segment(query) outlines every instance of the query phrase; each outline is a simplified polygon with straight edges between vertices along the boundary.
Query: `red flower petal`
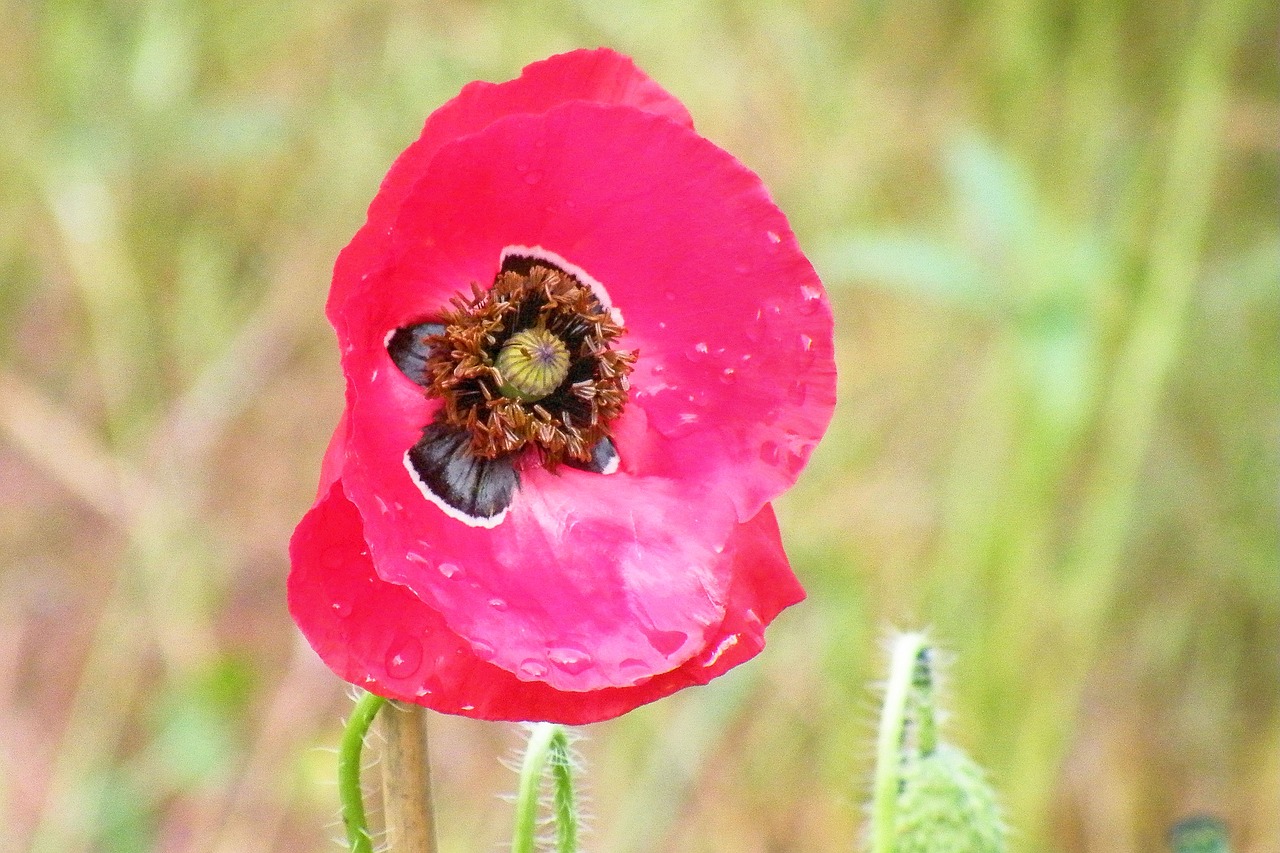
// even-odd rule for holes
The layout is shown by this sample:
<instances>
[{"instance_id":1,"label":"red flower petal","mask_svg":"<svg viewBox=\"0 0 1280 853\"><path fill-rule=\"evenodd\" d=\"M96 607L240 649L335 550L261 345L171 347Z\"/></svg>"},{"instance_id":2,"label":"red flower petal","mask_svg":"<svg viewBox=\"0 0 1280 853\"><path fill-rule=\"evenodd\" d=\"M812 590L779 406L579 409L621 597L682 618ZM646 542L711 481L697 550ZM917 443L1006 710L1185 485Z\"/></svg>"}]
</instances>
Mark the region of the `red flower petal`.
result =
<instances>
[{"instance_id":1,"label":"red flower petal","mask_svg":"<svg viewBox=\"0 0 1280 853\"><path fill-rule=\"evenodd\" d=\"M352 325L354 351L346 372L357 381L386 358L381 348L386 332L437 310L468 283L492 281L500 253L508 246L541 246L585 270L606 288L630 332L622 346L639 350L632 403L644 409L657 434L651 453L623 452L623 462L638 473L697 482L696 488L729 497L742 520L793 483L833 415L835 379L831 312L820 282L758 177L725 152L687 129L635 110L571 103L537 116L512 116L442 149L416 189L404 202L393 239L401 260L362 308L369 313Z\"/></svg>"},{"instance_id":2,"label":"red flower petal","mask_svg":"<svg viewBox=\"0 0 1280 853\"><path fill-rule=\"evenodd\" d=\"M703 683L754 656L764 646L764 628L782 609L803 599L803 592L788 569L771 507L735 530L715 571L735 578L728 590L726 618L710 632L700 654L680 667L634 685L566 694L541 681L525 681L485 660L492 652L486 647L464 641L450 630L441 615L402 586L386 583L377 575L365 546L361 517L336 483L299 524L289 548L294 567L289 579L289 609L318 655L342 678L382 695L425 705L439 711L495 720L545 720L574 724L605 720L691 685Z\"/></svg>"},{"instance_id":3,"label":"red flower petal","mask_svg":"<svg viewBox=\"0 0 1280 853\"><path fill-rule=\"evenodd\" d=\"M421 134L394 162L369 209L368 220L338 258L326 312L336 328L344 322L342 307L350 293L345 285L358 282L362 276L376 270L386 259L387 238L402 201L424 174L434 154L446 143L476 132L507 115L544 112L557 105L574 100L623 105L665 117L691 128L693 121L681 103L636 67L632 59L605 48L567 52L526 66L519 78L496 84L476 80L429 116Z\"/></svg>"}]
</instances>

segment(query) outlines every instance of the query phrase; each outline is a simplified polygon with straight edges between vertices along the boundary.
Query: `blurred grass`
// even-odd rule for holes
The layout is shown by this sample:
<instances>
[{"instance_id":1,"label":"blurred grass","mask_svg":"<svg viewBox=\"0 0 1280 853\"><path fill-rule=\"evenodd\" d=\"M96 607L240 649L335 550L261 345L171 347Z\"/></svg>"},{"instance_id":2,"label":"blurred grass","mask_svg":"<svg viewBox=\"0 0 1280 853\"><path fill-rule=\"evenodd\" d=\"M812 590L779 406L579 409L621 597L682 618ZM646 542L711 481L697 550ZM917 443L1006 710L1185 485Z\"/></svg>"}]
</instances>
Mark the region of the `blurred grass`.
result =
<instances>
[{"instance_id":1,"label":"blurred grass","mask_svg":"<svg viewBox=\"0 0 1280 853\"><path fill-rule=\"evenodd\" d=\"M1277 9L1263 2L730 3L556 3L4 2L0 47L0 593L0 797L9 845L29 851L316 850L338 834L331 757L344 691L299 641L283 607L284 541L312 497L319 457L342 401L332 337L320 316L330 268L389 164L431 110L471 78L508 79L526 62L572 46L607 44L629 53L688 104L701 130L763 174L826 279L837 312L842 398L831 432L801 484L779 504L790 552L811 598L772 627L766 654L723 680L594 728L586 744L599 850L839 850L856 846L870 765L879 644L889 626L928 626L956 654L949 681L955 738L989 769L1005 797L1019 850L1156 850L1170 824L1194 811L1222 816L1238 852L1280 849L1280 585L1277 580L1280 455L1280 210L1280 75L1274 61ZM518 739L505 727L440 718L434 745L444 850L490 849L509 835L509 810L492 796L515 786L492 759Z\"/></svg>"}]
</instances>

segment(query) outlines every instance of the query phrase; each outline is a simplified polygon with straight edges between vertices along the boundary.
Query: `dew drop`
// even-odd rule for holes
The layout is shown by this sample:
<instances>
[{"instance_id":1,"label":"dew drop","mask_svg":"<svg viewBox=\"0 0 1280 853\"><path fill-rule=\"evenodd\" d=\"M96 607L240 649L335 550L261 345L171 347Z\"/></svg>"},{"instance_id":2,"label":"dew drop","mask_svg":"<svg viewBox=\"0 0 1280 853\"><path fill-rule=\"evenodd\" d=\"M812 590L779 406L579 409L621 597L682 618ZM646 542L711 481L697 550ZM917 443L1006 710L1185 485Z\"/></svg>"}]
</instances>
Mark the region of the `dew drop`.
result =
<instances>
[{"instance_id":1,"label":"dew drop","mask_svg":"<svg viewBox=\"0 0 1280 853\"><path fill-rule=\"evenodd\" d=\"M571 646L549 648L547 657L556 667L572 675L579 674L594 666L594 660L590 654L578 648Z\"/></svg>"},{"instance_id":2,"label":"dew drop","mask_svg":"<svg viewBox=\"0 0 1280 853\"><path fill-rule=\"evenodd\" d=\"M686 353L686 357L692 362L697 363L703 361L709 353L709 348L707 342L698 342L691 347Z\"/></svg>"},{"instance_id":3,"label":"dew drop","mask_svg":"<svg viewBox=\"0 0 1280 853\"><path fill-rule=\"evenodd\" d=\"M460 710L469 712L475 710L475 705L471 704L463 704L459 706Z\"/></svg>"},{"instance_id":4,"label":"dew drop","mask_svg":"<svg viewBox=\"0 0 1280 853\"><path fill-rule=\"evenodd\" d=\"M778 464L780 457L780 449L778 444L772 441L767 441L761 446L760 453L760 459L767 464L772 465Z\"/></svg>"},{"instance_id":5,"label":"dew drop","mask_svg":"<svg viewBox=\"0 0 1280 853\"><path fill-rule=\"evenodd\" d=\"M446 578L450 579L460 575L462 571L461 567L453 563L447 562L442 562L437 567L438 571Z\"/></svg>"},{"instance_id":6,"label":"dew drop","mask_svg":"<svg viewBox=\"0 0 1280 853\"><path fill-rule=\"evenodd\" d=\"M677 415L675 419L664 423L655 420L655 427L664 435L669 438L682 438L695 432L699 427L699 419L697 413L685 412Z\"/></svg>"},{"instance_id":7,"label":"dew drop","mask_svg":"<svg viewBox=\"0 0 1280 853\"><path fill-rule=\"evenodd\" d=\"M654 630L645 632L650 643L661 655L669 656L677 652L688 639L688 635L680 631L666 631Z\"/></svg>"},{"instance_id":8,"label":"dew drop","mask_svg":"<svg viewBox=\"0 0 1280 853\"><path fill-rule=\"evenodd\" d=\"M776 244L781 242L781 238L780 235L773 231L767 231L766 234L768 240L772 243Z\"/></svg>"},{"instance_id":9,"label":"dew drop","mask_svg":"<svg viewBox=\"0 0 1280 853\"><path fill-rule=\"evenodd\" d=\"M493 597L488 600L488 605L492 608L498 611L505 611L508 606L507 602L503 599L498 597Z\"/></svg>"},{"instance_id":10,"label":"dew drop","mask_svg":"<svg viewBox=\"0 0 1280 853\"><path fill-rule=\"evenodd\" d=\"M495 657L496 651L494 646L484 641L472 641L471 644L472 649L476 656L482 660L489 661Z\"/></svg>"},{"instance_id":11,"label":"dew drop","mask_svg":"<svg viewBox=\"0 0 1280 853\"><path fill-rule=\"evenodd\" d=\"M656 376L657 375L661 375L666 372L666 368L663 364L659 363L653 365L651 369L651 373Z\"/></svg>"},{"instance_id":12,"label":"dew drop","mask_svg":"<svg viewBox=\"0 0 1280 853\"><path fill-rule=\"evenodd\" d=\"M338 617L344 618L350 615L353 610L352 604L347 601L335 601L330 605Z\"/></svg>"},{"instance_id":13,"label":"dew drop","mask_svg":"<svg viewBox=\"0 0 1280 853\"><path fill-rule=\"evenodd\" d=\"M673 290L669 290L664 293L664 298L668 301L676 301L676 294Z\"/></svg>"},{"instance_id":14,"label":"dew drop","mask_svg":"<svg viewBox=\"0 0 1280 853\"><path fill-rule=\"evenodd\" d=\"M416 552L408 551L405 556L405 559L411 562L430 567L431 564L428 558L423 555Z\"/></svg>"},{"instance_id":15,"label":"dew drop","mask_svg":"<svg viewBox=\"0 0 1280 853\"><path fill-rule=\"evenodd\" d=\"M527 679L540 679L546 676L549 670L548 666L539 660L532 658L528 658L519 665L519 674L523 676Z\"/></svg>"},{"instance_id":16,"label":"dew drop","mask_svg":"<svg viewBox=\"0 0 1280 853\"><path fill-rule=\"evenodd\" d=\"M393 642L387 653L385 665L387 672L391 677L401 679L410 677L417 673L421 665L423 656L423 649L420 641L411 637L403 637Z\"/></svg>"},{"instance_id":17,"label":"dew drop","mask_svg":"<svg viewBox=\"0 0 1280 853\"><path fill-rule=\"evenodd\" d=\"M702 666L706 667L710 667L714 665L726 651L734 646L739 642L740 638L739 634L732 634L720 641L710 655L703 661Z\"/></svg>"},{"instance_id":18,"label":"dew drop","mask_svg":"<svg viewBox=\"0 0 1280 853\"><path fill-rule=\"evenodd\" d=\"M635 658L627 658L619 662L619 668L628 670L643 669L647 669L648 665L642 660Z\"/></svg>"},{"instance_id":19,"label":"dew drop","mask_svg":"<svg viewBox=\"0 0 1280 853\"><path fill-rule=\"evenodd\" d=\"M731 367L727 367L721 372L720 379L722 383L733 385L736 381L737 377L735 369Z\"/></svg>"},{"instance_id":20,"label":"dew drop","mask_svg":"<svg viewBox=\"0 0 1280 853\"><path fill-rule=\"evenodd\" d=\"M802 285L800 288L801 302L798 310L803 314L811 314L816 311L821 303L822 292L818 288L808 285Z\"/></svg>"},{"instance_id":21,"label":"dew drop","mask_svg":"<svg viewBox=\"0 0 1280 853\"><path fill-rule=\"evenodd\" d=\"M430 689L424 686L421 686L415 690L415 696L421 698L430 695L431 691Z\"/></svg>"},{"instance_id":22,"label":"dew drop","mask_svg":"<svg viewBox=\"0 0 1280 853\"><path fill-rule=\"evenodd\" d=\"M528 171L528 165L521 163L516 165L516 171L523 174Z\"/></svg>"}]
</instances>

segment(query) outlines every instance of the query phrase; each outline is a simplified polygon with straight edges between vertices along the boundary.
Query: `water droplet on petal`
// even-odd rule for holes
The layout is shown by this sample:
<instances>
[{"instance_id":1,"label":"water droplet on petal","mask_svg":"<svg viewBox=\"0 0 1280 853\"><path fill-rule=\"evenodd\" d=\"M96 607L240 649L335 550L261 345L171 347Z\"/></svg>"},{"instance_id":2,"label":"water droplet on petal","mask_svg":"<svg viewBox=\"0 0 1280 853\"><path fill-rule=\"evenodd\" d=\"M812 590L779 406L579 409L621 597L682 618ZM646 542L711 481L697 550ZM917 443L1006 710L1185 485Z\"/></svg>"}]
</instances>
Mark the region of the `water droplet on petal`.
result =
<instances>
[{"instance_id":1,"label":"water droplet on petal","mask_svg":"<svg viewBox=\"0 0 1280 853\"><path fill-rule=\"evenodd\" d=\"M493 597L488 600L488 605L494 609L500 611L505 611L508 606L507 602L503 599L498 597Z\"/></svg>"},{"instance_id":2,"label":"water droplet on petal","mask_svg":"<svg viewBox=\"0 0 1280 853\"><path fill-rule=\"evenodd\" d=\"M430 567L431 563L429 559L423 555L416 552L406 552L405 559L411 562Z\"/></svg>"},{"instance_id":3,"label":"water droplet on petal","mask_svg":"<svg viewBox=\"0 0 1280 853\"><path fill-rule=\"evenodd\" d=\"M661 655L670 656L677 652L688 639L688 635L680 631L666 631L655 630L645 632L650 643Z\"/></svg>"},{"instance_id":4,"label":"water droplet on petal","mask_svg":"<svg viewBox=\"0 0 1280 853\"><path fill-rule=\"evenodd\" d=\"M776 244L781 242L781 237L776 232L772 231L767 231L766 234L767 237L770 242Z\"/></svg>"},{"instance_id":5,"label":"water droplet on petal","mask_svg":"<svg viewBox=\"0 0 1280 853\"><path fill-rule=\"evenodd\" d=\"M558 668L573 675L579 674L590 668L594 664L594 660L590 654L578 648L569 646L551 648L548 652L548 659Z\"/></svg>"},{"instance_id":6,"label":"water droplet on petal","mask_svg":"<svg viewBox=\"0 0 1280 853\"><path fill-rule=\"evenodd\" d=\"M472 704L463 704L459 706L460 710L469 712L474 710L475 706Z\"/></svg>"},{"instance_id":7,"label":"water droplet on petal","mask_svg":"<svg viewBox=\"0 0 1280 853\"><path fill-rule=\"evenodd\" d=\"M427 696L431 694L431 689L425 686L421 686L415 690L415 696L419 697L419 698Z\"/></svg>"},{"instance_id":8,"label":"water droplet on petal","mask_svg":"<svg viewBox=\"0 0 1280 853\"><path fill-rule=\"evenodd\" d=\"M676 294L673 290L669 290L664 293L664 298L668 301L676 301Z\"/></svg>"},{"instance_id":9,"label":"water droplet on petal","mask_svg":"<svg viewBox=\"0 0 1280 853\"><path fill-rule=\"evenodd\" d=\"M691 347L686 353L688 360L695 363L700 362L706 358L709 352L709 348L707 342L698 342Z\"/></svg>"},{"instance_id":10,"label":"water droplet on petal","mask_svg":"<svg viewBox=\"0 0 1280 853\"><path fill-rule=\"evenodd\" d=\"M484 641L471 641L471 647L476 656L482 660L489 661L495 657L496 651L494 646Z\"/></svg>"},{"instance_id":11,"label":"water droplet on petal","mask_svg":"<svg viewBox=\"0 0 1280 853\"><path fill-rule=\"evenodd\" d=\"M462 572L462 568L454 563L446 562L441 562L437 568L440 573L446 578L453 578L459 576Z\"/></svg>"},{"instance_id":12,"label":"water droplet on petal","mask_svg":"<svg viewBox=\"0 0 1280 853\"><path fill-rule=\"evenodd\" d=\"M331 604L332 608L338 616L344 618L348 616L352 613L353 608L351 603L346 601L335 601Z\"/></svg>"},{"instance_id":13,"label":"water droplet on petal","mask_svg":"<svg viewBox=\"0 0 1280 853\"><path fill-rule=\"evenodd\" d=\"M519 665L519 674L525 677L526 680L531 679L540 679L546 676L549 670L546 664L534 658L528 658Z\"/></svg>"},{"instance_id":14,"label":"water droplet on petal","mask_svg":"<svg viewBox=\"0 0 1280 853\"><path fill-rule=\"evenodd\" d=\"M720 378L723 383L728 384L734 384L737 378L735 369L730 367L724 369L721 373Z\"/></svg>"},{"instance_id":15,"label":"water droplet on petal","mask_svg":"<svg viewBox=\"0 0 1280 853\"><path fill-rule=\"evenodd\" d=\"M760 459L767 464L772 465L778 464L780 457L780 449L778 444L772 441L767 441L761 445L760 454Z\"/></svg>"},{"instance_id":16,"label":"water droplet on petal","mask_svg":"<svg viewBox=\"0 0 1280 853\"><path fill-rule=\"evenodd\" d=\"M703 661L702 666L706 667L710 667L714 665L726 651L734 646L739 642L740 638L739 634L731 634L720 641L708 657Z\"/></svg>"},{"instance_id":17,"label":"water droplet on petal","mask_svg":"<svg viewBox=\"0 0 1280 853\"><path fill-rule=\"evenodd\" d=\"M634 658L628 658L621 661L619 664L620 669L634 670L639 669L647 669L648 665L642 660Z\"/></svg>"},{"instance_id":18,"label":"water droplet on petal","mask_svg":"<svg viewBox=\"0 0 1280 853\"><path fill-rule=\"evenodd\" d=\"M798 310L803 314L811 314L816 311L821 303L822 292L819 288L808 285L802 285L800 288L801 302Z\"/></svg>"},{"instance_id":19,"label":"water droplet on petal","mask_svg":"<svg viewBox=\"0 0 1280 853\"><path fill-rule=\"evenodd\" d=\"M411 637L402 637L393 642L387 653L385 664L387 672L393 678L408 678L417 673L421 665L423 656L423 650L421 642Z\"/></svg>"}]
</instances>

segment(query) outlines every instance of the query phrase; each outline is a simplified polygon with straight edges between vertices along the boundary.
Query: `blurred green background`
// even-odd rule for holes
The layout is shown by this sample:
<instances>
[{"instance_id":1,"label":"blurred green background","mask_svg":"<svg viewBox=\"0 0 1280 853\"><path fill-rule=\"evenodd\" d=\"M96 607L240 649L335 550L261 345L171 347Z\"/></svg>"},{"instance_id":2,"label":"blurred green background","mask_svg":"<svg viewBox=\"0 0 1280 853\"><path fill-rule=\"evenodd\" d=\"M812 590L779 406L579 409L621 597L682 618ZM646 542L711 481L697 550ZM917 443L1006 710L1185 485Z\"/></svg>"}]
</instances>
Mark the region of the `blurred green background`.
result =
<instances>
[{"instance_id":1,"label":"blurred green background","mask_svg":"<svg viewBox=\"0 0 1280 853\"><path fill-rule=\"evenodd\" d=\"M41 852L338 850L333 761L348 690L302 644L284 608L285 541L313 497L320 456L342 404L336 348L321 311L333 258L357 227L384 171L433 109L470 79L510 79L526 62L575 46L609 45L625 52L688 104L701 131L763 175L827 283L836 312L841 396L834 424L799 486L779 502L787 547L811 597L772 626L765 654L719 681L589 729L583 745L595 818L590 848L605 851L840 851L860 845L884 643L892 628L929 627L948 650L949 735L988 768L1005 801L1014 851L1150 851L1179 817L1206 810L1227 820L1238 852L1280 851L1280 590L1277 483L1280 478L1280 80L1275 3L1234 0L923 2L401 2L0 0L0 576L0 804L6 848ZM508 837L513 776L495 760L520 742L519 727L435 717L433 751L443 851L495 850Z\"/></svg>"}]
</instances>

